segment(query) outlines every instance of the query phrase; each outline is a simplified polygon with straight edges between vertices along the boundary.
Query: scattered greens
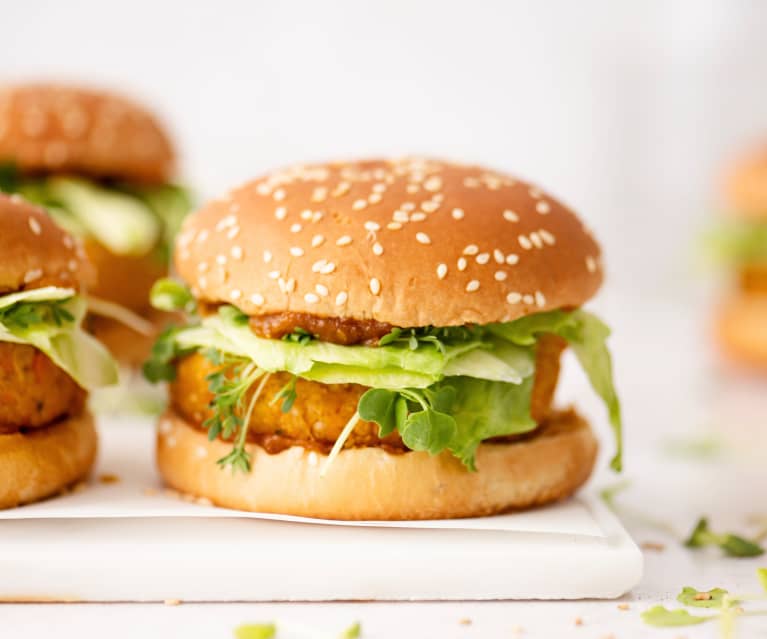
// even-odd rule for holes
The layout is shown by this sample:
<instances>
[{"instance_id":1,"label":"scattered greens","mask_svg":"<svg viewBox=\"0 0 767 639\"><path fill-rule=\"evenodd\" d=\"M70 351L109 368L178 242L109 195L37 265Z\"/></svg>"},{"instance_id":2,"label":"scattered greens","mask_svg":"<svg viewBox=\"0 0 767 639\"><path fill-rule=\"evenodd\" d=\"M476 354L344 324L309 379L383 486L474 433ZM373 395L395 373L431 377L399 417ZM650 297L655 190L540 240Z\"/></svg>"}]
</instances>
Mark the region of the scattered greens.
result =
<instances>
[{"instance_id":1,"label":"scattered greens","mask_svg":"<svg viewBox=\"0 0 767 639\"><path fill-rule=\"evenodd\" d=\"M753 557L762 555L765 551L758 543L749 540L737 535L730 533L717 534L710 530L707 518L703 517L697 523L690 535L685 542L686 546L692 548L699 548L707 546L717 546L727 555L733 557Z\"/></svg>"},{"instance_id":2,"label":"scattered greens","mask_svg":"<svg viewBox=\"0 0 767 639\"><path fill-rule=\"evenodd\" d=\"M278 636L278 624L274 623L258 623L254 624L245 624L238 627L234 630L234 635L235 639L272 639ZM358 621L336 635L337 639L359 639L361 636L361 625ZM306 628L299 626L287 628L294 634L309 637L317 637L319 633L314 628ZM329 637L334 635L328 634L320 635Z\"/></svg>"},{"instance_id":3,"label":"scattered greens","mask_svg":"<svg viewBox=\"0 0 767 639\"><path fill-rule=\"evenodd\" d=\"M657 605L641 613L641 618L646 624L657 627L675 627L695 625L716 619L718 617L713 615L707 616L692 615L687 611L683 609L670 610L661 605Z\"/></svg>"},{"instance_id":4,"label":"scattered greens","mask_svg":"<svg viewBox=\"0 0 767 639\"><path fill-rule=\"evenodd\" d=\"M694 588L688 586L683 588L682 592L677 597L677 601L687 606L707 608L721 608L724 602L724 598L728 595L728 591L720 588L715 588L708 591L699 591Z\"/></svg>"},{"instance_id":5,"label":"scattered greens","mask_svg":"<svg viewBox=\"0 0 767 639\"><path fill-rule=\"evenodd\" d=\"M0 296L0 341L31 345L47 355L57 366L66 372L82 387L89 390L116 383L118 374L115 362L103 346L80 327L86 312L87 302L73 290L49 286Z\"/></svg>"},{"instance_id":6,"label":"scattered greens","mask_svg":"<svg viewBox=\"0 0 767 639\"><path fill-rule=\"evenodd\" d=\"M119 255L144 255L159 248L162 259L169 259L173 240L185 215L191 208L191 199L186 190L179 186L168 184L147 186L115 182L96 182L81 178L55 176L43 177L22 175L12 163L0 164L0 192L19 193L28 200L46 208L49 213L64 229L75 235L92 237L112 252Z\"/></svg>"},{"instance_id":7,"label":"scattered greens","mask_svg":"<svg viewBox=\"0 0 767 639\"><path fill-rule=\"evenodd\" d=\"M407 447L435 455L448 450L470 470L476 470L476 452L480 442L495 437L522 434L536 428L530 412L538 339L545 334L559 335L571 345L597 394L605 401L618 447L610 466L621 471L622 446L620 406L612 379L612 363L605 343L610 330L596 317L584 311L555 311L527 316L513 322L460 327L395 328L374 346L344 346L321 341L300 327L279 340L257 337L249 327L249 317L233 306L222 305L216 314L194 319L187 327L167 330L158 341L144 370L149 381L172 380L175 374L172 361L185 353L201 351L224 367L209 378L215 417L207 422L210 437L235 438L235 448L225 464L245 470L249 467L244 450L237 447L248 420L241 420L248 391L264 373L281 372L292 374L292 378L270 401L282 401L282 412L289 412L295 402L297 377L328 384L353 383L369 387L357 406L358 418L377 423L381 438L397 430ZM153 287L151 301L160 310L195 312L194 298L184 286L171 280L162 280Z\"/></svg>"}]
</instances>

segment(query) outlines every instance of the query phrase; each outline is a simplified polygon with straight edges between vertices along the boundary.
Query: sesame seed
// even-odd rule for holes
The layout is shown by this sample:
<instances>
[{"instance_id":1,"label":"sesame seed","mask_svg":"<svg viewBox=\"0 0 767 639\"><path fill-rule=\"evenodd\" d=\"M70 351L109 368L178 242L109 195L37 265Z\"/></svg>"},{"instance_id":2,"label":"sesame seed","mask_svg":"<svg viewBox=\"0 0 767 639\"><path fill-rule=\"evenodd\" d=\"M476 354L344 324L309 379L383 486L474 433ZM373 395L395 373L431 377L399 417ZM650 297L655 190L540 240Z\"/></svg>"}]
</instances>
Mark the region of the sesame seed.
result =
<instances>
[{"instance_id":1,"label":"sesame seed","mask_svg":"<svg viewBox=\"0 0 767 639\"><path fill-rule=\"evenodd\" d=\"M387 224L387 229L392 230L399 230L402 228L402 224L398 222L391 222Z\"/></svg>"},{"instance_id":2,"label":"sesame seed","mask_svg":"<svg viewBox=\"0 0 767 639\"><path fill-rule=\"evenodd\" d=\"M447 274L448 270L447 264L441 263L436 268L437 275L440 280L444 279Z\"/></svg>"},{"instance_id":3,"label":"sesame seed","mask_svg":"<svg viewBox=\"0 0 767 639\"><path fill-rule=\"evenodd\" d=\"M350 236L346 235L341 237L336 241L336 245L341 247L346 246L352 243L352 239Z\"/></svg>"},{"instance_id":4,"label":"sesame seed","mask_svg":"<svg viewBox=\"0 0 767 639\"><path fill-rule=\"evenodd\" d=\"M41 235L41 226L37 219L32 217L28 217L28 224L33 234L37 235Z\"/></svg>"},{"instance_id":5,"label":"sesame seed","mask_svg":"<svg viewBox=\"0 0 767 639\"><path fill-rule=\"evenodd\" d=\"M416 206L413 202L406 202L402 204L400 208L404 211L409 212L415 210Z\"/></svg>"},{"instance_id":6,"label":"sesame seed","mask_svg":"<svg viewBox=\"0 0 767 639\"><path fill-rule=\"evenodd\" d=\"M311 210L309 209L304 209L300 214L301 219L308 220L306 221L311 220L313 214Z\"/></svg>"},{"instance_id":7,"label":"sesame seed","mask_svg":"<svg viewBox=\"0 0 767 639\"><path fill-rule=\"evenodd\" d=\"M379 193L372 193L372 194L368 196L368 202L371 204L375 204L381 202L383 196Z\"/></svg>"},{"instance_id":8,"label":"sesame seed","mask_svg":"<svg viewBox=\"0 0 767 639\"><path fill-rule=\"evenodd\" d=\"M529 237L533 244L536 248L542 248L544 244L542 239L538 233L536 232L531 232L529 236Z\"/></svg>"},{"instance_id":9,"label":"sesame seed","mask_svg":"<svg viewBox=\"0 0 767 639\"><path fill-rule=\"evenodd\" d=\"M238 235L240 231L240 227L238 226L234 226L227 232L227 236L229 239L233 239Z\"/></svg>"},{"instance_id":10,"label":"sesame seed","mask_svg":"<svg viewBox=\"0 0 767 639\"><path fill-rule=\"evenodd\" d=\"M481 264L482 265L487 264L489 261L490 257L489 253L484 252L477 255L475 259L476 259L477 263Z\"/></svg>"},{"instance_id":11,"label":"sesame seed","mask_svg":"<svg viewBox=\"0 0 767 639\"><path fill-rule=\"evenodd\" d=\"M395 221L404 223L409 221L408 213L403 210L398 210L393 213L393 218Z\"/></svg>"},{"instance_id":12,"label":"sesame seed","mask_svg":"<svg viewBox=\"0 0 767 639\"><path fill-rule=\"evenodd\" d=\"M503 215L504 219L505 219L510 222L517 222L520 220L519 219L518 215L514 212L510 210L504 210Z\"/></svg>"},{"instance_id":13,"label":"sesame seed","mask_svg":"<svg viewBox=\"0 0 767 639\"><path fill-rule=\"evenodd\" d=\"M26 284L31 282L41 277L43 273L41 269L37 268L38 269L32 269L26 272L22 281Z\"/></svg>"},{"instance_id":14,"label":"sesame seed","mask_svg":"<svg viewBox=\"0 0 767 639\"><path fill-rule=\"evenodd\" d=\"M284 207L278 207L275 211L275 215L276 219L280 220L284 220L287 214L287 209Z\"/></svg>"},{"instance_id":15,"label":"sesame seed","mask_svg":"<svg viewBox=\"0 0 767 639\"><path fill-rule=\"evenodd\" d=\"M350 191L351 185L347 182L340 182L334 189L331 194L331 195L335 197L339 197L344 195Z\"/></svg>"},{"instance_id":16,"label":"sesame seed","mask_svg":"<svg viewBox=\"0 0 767 639\"><path fill-rule=\"evenodd\" d=\"M465 270L467 266L467 262L466 258L462 257L460 257L457 262L457 267L459 271L463 271Z\"/></svg>"},{"instance_id":17,"label":"sesame seed","mask_svg":"<svg viewBox=\"0 0 767 639\"><path fill-rule=\"evenodd\" d=\"M209 233L207 229L202 229L198 234L196 240L199 243L206 241L209 236Z\"/></svg>"},{"instance_id":18,"label":"sesame seed","mask_svg":"<svg viewBox=\"0 0 767 639\"><path fill-rule=\"evenodd\" d=\"M327 262L328 261L324 259L320 259L315 262L312 266L312 271L315 272L319 272L322 268Z\"/></svg>"},{"instance_id":19,"label":"sesame seed","mask_svg":"<svg viewBox=\"0 0 767 639\"><path fill-rule=\"evenodd\" d=\"M273 257L272 254L269 250L265 250L263 253L263 261L266 263L272 262L271 261Z\"/></svg>"},{"instance_id":20,"label":"sesame seed","mask_svg":"<svg viewBox=\"0 0 767 639\"><path fill-rule=\"evenodd\" d=\"M419 243L424 244L431 244L431 240L429 236L425 233L421 232L417 232L419 233L416 233L416 239Z\"/></svg>"},{"instance_id":21,"label":"sesame seed","mask_svg":"<svg viewBox=\"0 0 767 639\"><path fill-rule=\"evenodd\" d=\"M556 241L555 237L551 233L544 229L539 229L538 233L545 243L549 245L555 245Z\"/></svg>"},{"instance_id":22,"label":"sesame seed","mask_svg":"<svg viewBox=\"0 0 767 639\"><path fill-rule=\"evenodd\" d=\"M230 253L233 259L240 260L243 258L243 251L242 247L236 245L231 248Z\"/></svg>"},{"instance_id":23,"label":"sesame seed","mask_svg":"<svg viewBox=\"0 0 767 639\"><path fill-rule=\"evenodd\" d=\"M326 297L329 293L329 292L328 288L324 285L320 284L316 284L315 289L318 294L322 297Z\"/></svg>"},{"instance_id":24,"label":"sesame seed","mask_svg":"<svg viewBox=\"0 0 767 639\"><path fill-rule=\"evenodd\" d=\"M373 295L378 295L381 290L381 285L378 279L374 277L370 279L369 286L370 290Z\"/></svg>"},{"instance_id":25,"label":"sesame seed","mask_svg":"<svg viewBox=\"0 0 767 639\"><path fill-rule=\"evenodd\" d=\"M384 183L377 183L373 185L372 190L376 193L381 193L385 192L387 187Z\"/></svg>"},{"instance_id":26,"label":"sesame seed","mask_svg":"<svg viewBox=\"0 0 767 639\"><path fill-rule=\"evenodd\" d=\"M207 284L207 278L204 276L200 276L198 279L198 284L200 288L206 288Z\"/></svg>"},{"instance_id":27,"label":"sesame seed","mask_svg":"<svg viewBox=\"0 0 767 639\"><path fill-rule=\"evenodd\" d=\"M232 226L235 226L237 222L236 216L232 215L228 215L223 218L216 224L215 229L218 233Z\"/></svg>"},{"instance_id":28,"label":"sesame seed","mask_svg":"<svg viewBox=\"0 0 767 639\"><path fill-rule=\"evenodd\" d=\"M515 304L519 303L522 299L522 297L520 293L516 292L511 292L507 294L506 298L507 302L511 304Z\"/></svg>"},{"instance_id":29,"label":"sesame seed","mask_svg":"<svg viewBox=\"0 0 767 639\"><path fill-rule=\"evenodd\" d=\"M532 198L537 199L541 197L541 191L535 187L531 187L528 192L529 192L529 194Z\"/></svg>"},{"instance_id":30,"label":"sesame seed","mask_svg":"<svg viewBox=\"0 0 767 639\"><path fill-rule=\"evenodd\" d=\"M442 186L442 180L438 177L434 176L427 179L423 184L424 188L428 191L433 192L440 190Z\"/></svg>"},{"instance_id":31,"label":"sesame seed","mask_svg":"<svg viewBox=\"0 0 767 639\"><path fill-rule=\"evenodd\" d=\"M367 205L367 201L363 199L357 199L352 205L352 209L356 211L363 210Z\"/></svg>"},{"instance_id":32,"label":"sesame seed","mask_svg":"<svg viewBox=\"0 0 767 639\"><path fill-rule=\"evenodd\" d=\"M64 235L62 242L65 247L66 248L71 250L74 246L74 242L71 236L67 235Z\"/></svg>"},{"instance_id":33,"label":"sesame seed","mask_svg":"<svg viewBox=\"0 0 767 639\"><path fill-rule=\"evenodd\" d=\"M286 292L292 293L295 290L296 282L294 278L289 278L287 281L285 286Z\"/></svg>"},{"instance_id":34,"label":"sesame seed","mask_svg":"<svg viewBox=\"0 0 767 639\"><path fill-rule=\"evenodd\" d=\"M597 269L597 265L595 260L591 255L587 256L585 260L587 269L590 273L594 273Z\"/></svg>"},{"instance_id":35,"label":"sesame seed","mask_svg":"<svg viewBox=\"0 0 767 639\"><path fill-rule=\"evenodd\" d=\"M479 252L479 248L475 245L474 244L470 244L465 247L463 251L464 256L465 255L475 255Z\"/></svg>"},{"instance_id":36,"label":"sesame seed","mask_svg":"<svg viewBox=\"0 0 767 639\"><path fill-rule=\"evenodd\" d=\"M325 264L320 268L320 272L323 274L328 274L332 273L335 269L335 263L331 262L329 262Z\"/></svg>"},{"instance_id":37,"label":"sesame seed","mask_svg":"<svg viewBox=\"0 0 767 639\"><path fill-rule=\"evenodd\" d=\"M421 204L421 209L427 213L431 213L435 211L439 208L439 203L431 201L426 201Z\"/></svg>"},{"instance_id":38,"label":"sesame seed","mask_svg":"<svg viewBox=\"0 0 767 639\"><path fill-rule=\"evenodd\" d=\"M372 247L372 249L373 253L377 256L379 256L383 254L384 250L382 246L379 242L375 242Z\"/></svg>"},{"instance_id":39,"label":"sesame seed","mask_svg":"<svg viewBox=\"0 0 767 639\"><path fill-rule=\"evenodd\" d=\"M291 247L290 250L290 254L295 257L300 257L304 255L304 251L302 248L298 247Z\"/></svg>"},{"instance_id":40,"label":"sesame seed","mask_svg":"<svg viewBox=\"0 0 767 639\"><path fill-rule=\"evenodd\" d=\"M422 212L416 212L410 215L410 221L414 222L418 222L423 221L427 218L426 214Z\"/></svg>"},{"instance_id":41,"label":"sesame seed","mask_svg":"<svg viewBox=\"0 0 767 639\"><path fill-rule=\"evenodd\" d=\"M533 304L535 300L533 296L529 294L525 294L522 299L524 303L529 305Z\"/></svg>"},{"instance_id":42,"label":"sesame seed","mask_svg":"<svg viewBox=\"0 0 767 639\"><path fill-rule=\"evenodd\" d=\"M273 192L273 199L276 201L283 201L286 195L285 190L280 188Z\"/></svg>"},{"instance_id":43,"label":"sesame seed","mask_svg":"<svg viewBox=\"0 0 767 639\"><path fill-rule=\"evenodd\" d=\"M544 215L549 213L551 208L549 204L545 201L542 200L537 202L536 207L536 211L540 214Z\"/></svg>"},{"instance_id":44,"label":"sesame seed","mask_svg":"<svg viewBox=\"0 0 767 639\"><path fill-rule=\"evenodd\" d=\"M263 296L257 293L251 295L250 299L252 303L259 306L263 304L264 300Z\"/></svg>"},{"instance_id":45,"label":"sesame seed","mask_svg":"<svg viewBox=\"0 0 767 639\"><path fill-rule=\"evenodd\" d=\"M477 280L472 280L467 283L466 287L466 291L469 292L473 292L479 289L481 283Z\"/></svg>"},{"instance_id":46,"label":"sesame seed","mask_svg":"<svg viewBox=\"0 0 767 639\"><path fill-rule=\"evenodd\" d=\"M503 253L500 249L494 249L493 254L494 260L495 258L496 263L501 264L505 263L505 257Z\"/></svg>"},{"instance_id":47,"label":"sesame seed","mask_svg":"<svg viewBox=\"0 0 767 639\"><path fill-rule=\"evenodd\" d=\"M316 303L319 301L319 297L314 293L309 292L304 295L304 299L307 303L312 304Z\"/></svg>"},{"instance_id":48,"label":"sesame seed","mask_svg":"<svg viewBox=\"0 0 767 639\"><path fill-rule=\"evenodd\" d=\"M325 200L327 196L328 191L327 187L316 187L313 192L311 197L312 201L317 202L321 202Z\"/></svg>"},{"instance_id":49,"label":"sesame seed","mask_svg":"<svg viewBox=\"0 0 767 639\"><path fill-rule=\"evenodd\" d=\"M380 230L380 226L378 223L369 220L364 223L364 227L367 231L371 232L375 232L379 230Z\"/></svg>"},{"instance_id":50,"label":"sesame seed","mask_svg":"<svg viewBox=\"0 0 767 639\"><path fill-rule=\"evenodd\" d=\"M272 279L276 279L280 276L280 272L277 270L273 270L268 273L268 277Z\"/></svg>"},{"instance_id":51,"label":"sesame seed","mask_svg":"<svg viewBox=\"0 0 767 639\"><path fill-rule=\"evenodd\" d=\"M511 253L506 256L505 260L506 264L510 265L514 265L518 263L519 259L519 255L512 253Z\"/></svg>"},{"instance_id":52,"label":"sesame seed","mask_svg":"<svg viewBox=\"0 0 767 639\"><path fill-rule=\"evenodd\" d=\"M224 255L219 254L216 258L216 263L220 265L225 265L227 261L227 259L225 255Z\"/></svg>"},{"instance_id":53,"label":"sesame seed","mask_svg":"<svg viewBox=\"0 0 767 639\"><path fill-rule=\"evenodd\" d=\"M457 220L463 219L465 214L462 208L454 208L452 212L452 217Z\"/></svg>"},{"instance_id":54,"label":"sesame seed","mask_svg":"<svg viewBox=\"0 0 767 639\"><path fill-rule=\"evenodd\" d=\"M271 192L271 187L265 182L260 182L256 187L256 191L261 195L269 195Z\"/></svg>"},{"instance_id":55,"label":"sesame seed","mask_svg":"<svg viewBox=\"0 0 767 639\"><path fill-rule=\"evenodd\" d=\"M507 274L505 271L499 270L494 273L494 277L496 281L505 281L507 278Z\"/></svg>"},{"instance_id":56,"label":"sesame seed","mask_svg":"<svg viewBox=\"0 0 767 639\"><path fill-rule=\"evenodd\" d=\"M536 304L540 307L544 307L546 303L546 301L545 297L541 291L536 291L535 294L535 298Z\"/></svg>"},{"instance_id":57,"label":"sesame seed","mask_svg":"<svg viewBox=\"0 0 767 639\"><path fill-rule=\"evenodd\" d=\"M70 259L67 264L67 267L69 271L74 272L77 270L78 266L78 262L74 259Z\"/></svg>"},{"instance_id":58,"label":"sesame seed","mask_svg":"<svg viewBox=\"0 0 767 639\"><path fill-rule=\"evenodd\" d=\"M519 235L518 238L519 243L521 247L527 250L533 249L532 248L532 244L528 238L524 235Z\"/></svg>"},{"instance_id":59,"label":"sesame seed","mask_svg":"<svg viewBox=\"0 0 767 639\"><path fill-rule=\"evenodd\" d=\"M336 305L340 306L344 304L347 300L348 298L348 294L344 291L338 293L335 299L335 301Z\"/></svg>"},{"instance_id":60,"label":"sesame seed","mask_svg":"<svg viewBox=\"0 0 767 639\"><path fill-rule=\"evenodd\" d=\"M314 236L313 237L311 241L311 245L314 249L318 247L323 243L325 239L323 235L319 234L318 234Z\"/></svg>"},{"instance_id":61,"label":"sesame seed","mask_svg":"<svg viewBox=\"0 0 767 639\"><path fill-rule=\"evenodd\" d=\"M240 298L242 294L240 290L238 289L232 289L229 295L231 300L236 300Z\"/></svg>"},{"instance_id":62,"label":"sesame seed","mask_svg":"<svg viewBox=\"0 0 767 639\"><path fill-rule=\"evenodd\" d=\"M293 233L297 233L301 231L303 226L299 223L295 223L291 225L290 230Z\"/></svg>"}]
</instances>

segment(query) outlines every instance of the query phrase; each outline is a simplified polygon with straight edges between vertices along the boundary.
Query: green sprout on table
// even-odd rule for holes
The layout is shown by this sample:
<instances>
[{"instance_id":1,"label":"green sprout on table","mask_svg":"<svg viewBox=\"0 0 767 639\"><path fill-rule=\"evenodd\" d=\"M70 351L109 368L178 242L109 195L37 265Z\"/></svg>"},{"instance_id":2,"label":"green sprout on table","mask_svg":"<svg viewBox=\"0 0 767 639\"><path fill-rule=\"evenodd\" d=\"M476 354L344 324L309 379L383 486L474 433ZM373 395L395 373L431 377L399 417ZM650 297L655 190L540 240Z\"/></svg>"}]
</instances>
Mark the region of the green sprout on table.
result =
<instances>
[{"instance_id":1,"label":"green sprout on table","mask_svg":"<svg viewBox=\"0 0 767 639\"><path fill-rule=\"evenodd\" d=\"M356 622L337 634L318 634L311 628L298 627L293 624L279 623L270 622L268 623L258 623L244 624L238 627L234 631L234 635L235 639L274 639L278 637L278 626L280 626L302 636L315 638L319 636L326 637L329 639L357 639L361 637L361 626L360 622Z\"/></svg>"}]
</instances>

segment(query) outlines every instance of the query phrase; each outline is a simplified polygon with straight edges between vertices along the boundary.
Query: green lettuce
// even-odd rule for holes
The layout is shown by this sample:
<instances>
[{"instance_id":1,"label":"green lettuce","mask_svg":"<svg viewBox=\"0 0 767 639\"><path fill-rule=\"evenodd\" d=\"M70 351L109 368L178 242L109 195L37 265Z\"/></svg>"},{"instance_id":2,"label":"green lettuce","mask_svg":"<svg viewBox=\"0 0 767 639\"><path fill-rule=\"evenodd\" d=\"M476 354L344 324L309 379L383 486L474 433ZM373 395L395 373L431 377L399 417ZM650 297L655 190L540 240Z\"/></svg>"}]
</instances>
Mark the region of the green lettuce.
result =
<instances>
[{"instance_id":1,"label":"green lettuce","mask_svg":"<svg viewBox=\"0 0 767 639\"><path fill-rule=\"evenodd\" d=\"M108 351L96 340L80 328L87 309L87 302L72 289L51 286L0 296L0 341L31 345L43 352L60 368L66 372L84 389L91 390L116 383L118 378L117 366Z\"/></svg>"},{"instance_id":2,"label":"green lettuce","mask_svg":"<svg viewBox=\"0 0 767 639\"><path fill-rule=\"evenodd\" d=\"M767 222L760 222L733 221L728 223L722 223L708 232L704 237L704 249L715 263L740 265L767 260Z\"/></svg>"}]
</instances>

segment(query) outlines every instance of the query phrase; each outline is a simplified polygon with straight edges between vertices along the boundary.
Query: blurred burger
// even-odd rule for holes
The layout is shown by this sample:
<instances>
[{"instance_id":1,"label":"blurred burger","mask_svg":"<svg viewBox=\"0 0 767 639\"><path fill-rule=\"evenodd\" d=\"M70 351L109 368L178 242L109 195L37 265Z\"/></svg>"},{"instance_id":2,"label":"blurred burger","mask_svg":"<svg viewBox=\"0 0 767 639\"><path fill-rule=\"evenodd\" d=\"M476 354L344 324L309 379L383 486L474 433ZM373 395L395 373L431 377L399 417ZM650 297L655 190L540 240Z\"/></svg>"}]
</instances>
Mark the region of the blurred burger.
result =
<instances>
[{"instance_id":1,"label":"blurred burger","mask_svg":"<svg viewBox=\"0 0 767 639\"><path fill-rule=\"evenodd\" d=\"M145 368L148 378L170 380L171 409L160 420L158 444L159 469L170 486L231 508L340 519L418 519L477 516L543 504L569 496L590 476L598 446L589 426L575 411L552 408L563 348L572 347L595 388L607 403L619 446L612 467L620 469L620 412L605 341L609 331L596 317L580 309L602 284L600 248L578 218L560 202L530 184L484 168L417 159L300 166L278 171L241 186L188 218L176 244L175 265L190 289L168 280L158 283L152 294L157 307L189 312L189 324L164 333Z\"/></svg>"},{"instance_id":2,"label":"blurred burger","mask_svg":"<svg viewBox=\"0 0 767 639\"><path fill-rule=\"evenodd\" d=\"M734 286L720 305L717 324L717 334L724 351L732 360L767 371L767 150L746 158L734 168L727 181L727 201L730 217L710 234L710 245L719 261L734 274Z\"/></svg>"},{"instance_id":3,"label":"blurred burger","mask_svg":"<svg viewBox=\"0 0 767 639\"><path fill-rule=\"evenodd\" d=\"M17 198L0 195L0 364L0 508L7 508L41 499L54 494L87 475L95 458L97 439L92 418L84 406L87 391L116 382L116 366L106 350L91 336L81 329L86 304L79 291L92 279L93 271L79 243L59 228L42 210Z\"/></svg>"},{"instance_id":4,"label":"blurred burger","mask_svg":"<svg viewBox=\"0 0 767 639\"><path fill-rule=\"evenodd\" d=\"M97 270L91 293L94 300L115 303L158 324L165 319L148 305L148 294L153 282L167 273L171 241L190 205L186 191L170 182L174 169L174 152L167 135L157 120L140 106L119 96L79 88L45 85L0 88L0 191L22 194L28 200L43 205L64 229L83 240L87 255ZM145 358L154 337L138 334L110 318L92 314L87 325L125 364L138 364ZM99 311L99 306L93 301L91 311Z\"/></svg>"}]
</instances>

